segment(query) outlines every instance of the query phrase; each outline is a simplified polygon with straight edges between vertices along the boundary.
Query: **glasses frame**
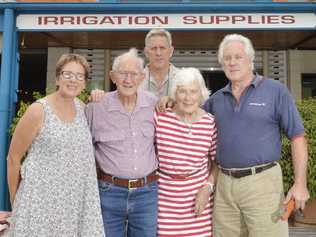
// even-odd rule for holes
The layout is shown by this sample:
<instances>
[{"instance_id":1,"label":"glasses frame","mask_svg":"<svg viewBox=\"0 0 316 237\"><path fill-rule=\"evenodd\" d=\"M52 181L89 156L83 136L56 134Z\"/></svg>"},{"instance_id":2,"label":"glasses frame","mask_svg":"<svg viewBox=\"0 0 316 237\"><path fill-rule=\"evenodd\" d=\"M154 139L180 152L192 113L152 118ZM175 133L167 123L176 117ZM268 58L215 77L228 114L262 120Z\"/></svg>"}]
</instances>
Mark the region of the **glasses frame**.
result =
<instances>
[{"instance_id":1,"label":"glasses frame","mask_svg":"<svg viewBox=\"0 0 316 237\"><path fill-rule=\"evenodd\" d=\"M86 75L83 73L76 73L69 71L61 71L60 75L61 75L63 79L67 80L71 80L84 81L86 80ZM68 74L70 75L68 76L69 75L65 76L65 73ZM82 79L80 78L82 75Z\"/></svg>"},{"instance_id":2,"label":"glasses frame","mask_svg":"<svg viewBox=\"0 0 316 237\"><path fill-rule=\"evenodd\" d=\"M130 76L131 80L136 81L141 74L142 73L138 73L130 71L121 71L117 70L119 71L114 71L114 72L120 80L125 80L129 77L127 76Z\"/></svg>"}]
</instances>

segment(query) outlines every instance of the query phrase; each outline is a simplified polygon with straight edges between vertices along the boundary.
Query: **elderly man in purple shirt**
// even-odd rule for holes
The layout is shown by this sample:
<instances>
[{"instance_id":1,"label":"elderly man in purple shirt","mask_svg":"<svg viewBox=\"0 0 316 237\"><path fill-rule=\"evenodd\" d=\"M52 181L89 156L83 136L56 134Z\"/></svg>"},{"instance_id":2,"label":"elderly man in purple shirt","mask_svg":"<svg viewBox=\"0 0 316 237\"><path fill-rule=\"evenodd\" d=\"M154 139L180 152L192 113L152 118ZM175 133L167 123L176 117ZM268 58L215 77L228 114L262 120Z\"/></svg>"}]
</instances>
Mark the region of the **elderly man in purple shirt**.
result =
<instances>
[{"instance_id":1,"label":"elderly man in purple shirt","mask_svg":"<svg viewBox=\"0 0 316 237\"><path fill-rule=\"evenodd\" d=\"M106 236L111 237L135 236L148 237L155 237L157 226L157 178L156 171L158 164L156 157L154 145L154 108L157 101L156 97L149 92L138 90L139 85L144 80L143 60L137 56L137 49L132 49L117 57L114 61L110 77L112 81L118 87L116 91L108 93L98 103L91 103L87 106L86 113L92 136L95 149L95 154L99 169L98 175L102 212Z\"/></svg>"}]
</instances>

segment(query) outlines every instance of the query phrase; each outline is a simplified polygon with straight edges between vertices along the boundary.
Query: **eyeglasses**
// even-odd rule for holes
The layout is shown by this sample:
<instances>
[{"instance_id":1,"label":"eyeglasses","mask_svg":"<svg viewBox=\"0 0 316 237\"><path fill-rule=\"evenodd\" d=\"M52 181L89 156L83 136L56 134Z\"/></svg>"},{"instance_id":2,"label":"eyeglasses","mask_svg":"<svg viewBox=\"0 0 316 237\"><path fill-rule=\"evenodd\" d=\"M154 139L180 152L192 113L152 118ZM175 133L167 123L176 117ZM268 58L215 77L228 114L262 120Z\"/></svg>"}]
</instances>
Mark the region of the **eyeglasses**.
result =
<instances>
[{"instance_id":1,"label":"eyeglasses","mask_svg":"<svg viewBox=\"0 0 316 237\"><path fill-rule=\"evenodd\" d=\"M85 80L85 74L81 73L74 73L70 71L62 71L61 74L63 78L67 80L76 79L76 80L81 81Z\"/></svg>"},{"instance_id":2,"label":"eyeglasses","mask_svg":"<svg viewBox=\"0 0 316 237\"><path fill-rule=\"evenodd\" d=\"M129 75L132 80L136 80L139 75L139 73L128 71L115 71L115 72L119 78L120 79L127 79L128 77Z\"/></svg>"}]
</instances>

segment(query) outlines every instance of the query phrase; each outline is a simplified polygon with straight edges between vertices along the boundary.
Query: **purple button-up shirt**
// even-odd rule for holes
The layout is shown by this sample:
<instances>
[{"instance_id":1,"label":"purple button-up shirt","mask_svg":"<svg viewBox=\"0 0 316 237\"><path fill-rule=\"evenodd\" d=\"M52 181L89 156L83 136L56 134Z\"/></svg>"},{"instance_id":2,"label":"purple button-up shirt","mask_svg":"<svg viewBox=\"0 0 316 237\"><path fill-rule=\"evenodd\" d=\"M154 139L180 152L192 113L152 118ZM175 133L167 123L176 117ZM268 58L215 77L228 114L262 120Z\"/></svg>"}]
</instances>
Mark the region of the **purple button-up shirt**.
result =
<instances>
[{"instance_id":1,"label":"purple button-up shirt","mask_svg":"<svg viewBox=\"0 0 316 237\"><path fill-rule=\"evenodd\" d=\"M157 98L149 92L143 91L138 91L136 104L133 112L128 112L123 106L119 100L117 90L106 94L100 102L96 103L91 103L86 106L86 114L92 136L95 149L95 156L99 166L104 172L120 178L138 178L143 177L149 174L157 168L158 164L156 157L154 145L154 135L155 131L154 120L154 110Z\"/></svg>"}]
</instances>

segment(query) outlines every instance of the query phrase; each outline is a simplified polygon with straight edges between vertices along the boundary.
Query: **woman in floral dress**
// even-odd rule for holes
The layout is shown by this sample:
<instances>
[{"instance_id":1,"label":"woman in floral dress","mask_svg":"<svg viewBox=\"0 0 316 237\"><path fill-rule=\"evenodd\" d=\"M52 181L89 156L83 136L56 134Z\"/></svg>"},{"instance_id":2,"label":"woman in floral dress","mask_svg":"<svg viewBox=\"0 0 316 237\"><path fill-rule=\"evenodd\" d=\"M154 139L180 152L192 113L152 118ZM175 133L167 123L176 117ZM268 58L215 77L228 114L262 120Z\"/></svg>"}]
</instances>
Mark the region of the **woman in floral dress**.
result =
<instances>
[{"instance_id":1,"label":"woman in floral dress","mask_svg":"<svg viewBox=\"0 0 316 237\"><path fill-rule=\"evenodd\" d=\"M58 60L56 67L56 81L57 91L30 105L15 129L8 155L8 178L10 197L13 209L8 236L21 237L92 237L104 237L104 233L97 182L92 142L84 113L84 104L76 98L84 88L88 77L89 65L85 58L76 54L65 54Z\"/></svg>"}]
</instances>

